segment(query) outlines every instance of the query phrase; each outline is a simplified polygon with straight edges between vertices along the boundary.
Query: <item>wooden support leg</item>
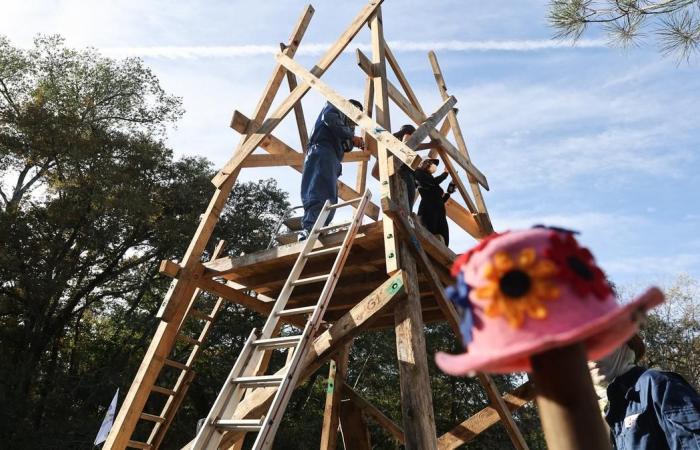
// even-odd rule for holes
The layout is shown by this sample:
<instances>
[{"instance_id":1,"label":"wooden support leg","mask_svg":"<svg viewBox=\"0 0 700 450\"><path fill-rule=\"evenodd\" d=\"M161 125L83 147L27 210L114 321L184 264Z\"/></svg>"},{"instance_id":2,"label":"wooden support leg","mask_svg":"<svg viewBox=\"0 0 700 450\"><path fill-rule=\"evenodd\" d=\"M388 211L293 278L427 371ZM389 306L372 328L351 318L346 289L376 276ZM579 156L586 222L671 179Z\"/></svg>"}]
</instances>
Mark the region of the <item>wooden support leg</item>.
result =
<instances>
[{"instance_id":1,"label":"wooden support leg","mask_svg":"<svg viewBox=\"0 0 700 450\"><path fill-rule=\"evenodd\" d=\"M341 405L341 424L344 447L349 450L372 450L369 431L361 409L356 406L354 402L350 401L343 401Z\"/></svg>"},{"instance_id":2,"label":"wooden support leg","mask_svg":"<svg viewBox=\"0 0 700 450\"><path fill-rule=\"evenodd\" d=\"M586 363L586 354L582 342L565 347L557 348L531 357L533 379L535 383L537 394L536 399L548 448L560 450L610 449L610 442L597 403L590 375Z\"/></svg>"},{"instance_id":3,"label":"wooden support leg","mask_svg":"<svg viewBox=\"0 0 700 450\"><path fill-rule=\"evenodd\" d=\"M346 376L350 347L348 344L344 350L339 353L335 359L330 362L329 374L327 384L326 400L324 412L324 420L322 430L320 450L335 450L337 446L339 421L340 403L342 398L344 382Z\"/></svg>"}]
</instances>

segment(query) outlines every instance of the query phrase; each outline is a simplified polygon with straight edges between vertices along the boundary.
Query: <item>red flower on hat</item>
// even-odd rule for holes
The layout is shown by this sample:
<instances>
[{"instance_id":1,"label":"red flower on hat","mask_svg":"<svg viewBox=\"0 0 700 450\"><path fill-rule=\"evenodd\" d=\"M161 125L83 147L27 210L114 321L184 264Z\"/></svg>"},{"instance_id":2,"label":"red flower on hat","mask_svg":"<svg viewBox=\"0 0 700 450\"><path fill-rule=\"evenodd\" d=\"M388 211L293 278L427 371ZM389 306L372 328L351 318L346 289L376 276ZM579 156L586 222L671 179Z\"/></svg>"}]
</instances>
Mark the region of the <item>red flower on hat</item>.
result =
<instances>
[{"instance_id":1,"label":"red flower on hat","mask_svg":"<svg viewBox=\"0 0 700 450\"><path fill-rule=\"evenodd\" d=\"M603 300L610 294L611 290L603 272L596 264L592 254L586 247L580 247L573 234L553 232L550 237L551 247L545 251L545 255L556 263L559 268L558 276L568 282L581 297L590 293L594 294L599 300Z\"/></svg>"}]
</instances>

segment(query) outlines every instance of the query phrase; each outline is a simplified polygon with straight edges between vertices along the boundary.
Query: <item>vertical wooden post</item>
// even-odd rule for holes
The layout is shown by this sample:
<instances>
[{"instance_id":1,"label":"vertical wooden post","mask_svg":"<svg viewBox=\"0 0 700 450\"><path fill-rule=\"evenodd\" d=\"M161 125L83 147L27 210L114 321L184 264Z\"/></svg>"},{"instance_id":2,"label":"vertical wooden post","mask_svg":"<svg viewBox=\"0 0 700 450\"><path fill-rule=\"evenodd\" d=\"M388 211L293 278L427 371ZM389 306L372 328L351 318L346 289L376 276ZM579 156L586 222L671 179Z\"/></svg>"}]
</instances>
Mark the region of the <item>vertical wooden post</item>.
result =
<instances>
[{"instance_id":1,"label":"vertical wooden post","mask_svg":"<svg viewBox=\"0 0 700 450\"><path fill-rule=\"evenodd\" d=\"M586 361L586 354L582 342L565 347L557 348L531 357L538 408L548 448L556 450L572 450L611 449L610 444L597 403Z\"/></svg>"},{"instance_id":2,"label":"vertical wooden post","mask_svg":"<svg viewBox=\"0 0 700 450\"><path fill-rule=\"evenodd\" d=\"M395 306L395 328L398 360L399 364L403 423L407 450L437 450L437 442L431 391L428 370L416 264L406 245L397 240L393 222L384 214L383 218L385 251L388 273L400 268L406 272L406 285L407 299ZM374 65L374 96L377 123L386 129L390 129L390 123L381 9L378 8L370 23L372 39L372 61ZM408 203L405 185L396 172L394 165L395 158L391 158L385 146L378 142L378 157L382 198L386 196L401 205Z\"/></svg>"},{"instance_id":3,"label":"vertical wooden post","mask_svg":"<svg viewBox=\"0 0 700 450\"><path fill-rule=\"evenodd\" d=\"M320 450L334 450L337 448L340 405L345 377L346 377L350 347L349 343L330 363L329 374L327 383L326 400L324 411L324 419L321 438Z\"/></svg>"}]
</instances>

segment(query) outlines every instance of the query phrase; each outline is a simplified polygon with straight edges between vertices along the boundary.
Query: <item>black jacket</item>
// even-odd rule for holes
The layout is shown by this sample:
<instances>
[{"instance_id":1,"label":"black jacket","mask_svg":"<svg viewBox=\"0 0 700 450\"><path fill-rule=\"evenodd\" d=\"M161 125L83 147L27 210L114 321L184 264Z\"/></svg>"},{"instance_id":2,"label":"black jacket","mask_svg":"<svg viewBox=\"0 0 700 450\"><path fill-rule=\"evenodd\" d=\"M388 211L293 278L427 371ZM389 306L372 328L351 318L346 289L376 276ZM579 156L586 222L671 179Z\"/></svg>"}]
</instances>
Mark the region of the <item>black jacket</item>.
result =
<instances>
[{"instance_id":1,"label":"black jacket","mask_svg":"<svg viewBox=\"0 0 700 450\"><path fill-rule=\"evenodd\" d=\"M446 245L449 245L449 231L444 203L448 200L449 194L444 192L440 185L447 177L447 172L435 177L426 170L420 169L415 170L415 178L421 198L418 210L418 214L422 223L431 233L441 235L444 239Z\"/></svg>"}]
</instances>

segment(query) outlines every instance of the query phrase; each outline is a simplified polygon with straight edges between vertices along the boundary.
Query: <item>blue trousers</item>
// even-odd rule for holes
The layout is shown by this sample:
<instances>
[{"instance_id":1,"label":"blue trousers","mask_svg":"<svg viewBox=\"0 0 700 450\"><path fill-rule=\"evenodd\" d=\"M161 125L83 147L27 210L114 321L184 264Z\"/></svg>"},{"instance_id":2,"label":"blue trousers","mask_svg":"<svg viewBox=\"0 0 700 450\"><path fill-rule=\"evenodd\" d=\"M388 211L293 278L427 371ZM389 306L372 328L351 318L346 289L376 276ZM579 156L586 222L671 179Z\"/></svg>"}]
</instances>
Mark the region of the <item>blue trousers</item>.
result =
<instances>
[{"instance_id":1,"label":"blue trousers","mask_svg":"<svg viewBox=\"0 0 700 450\"><path fill-rule=\"evenodd\" d=\"M302 202L304 209L303 228L308 231L312 229L326 200L328 200L333 204L337 203L338 196L337 183L342 167L334 149L315 144L310 146L305 158L302 176L301 193ZM332 210L324 225L330 224L336 210Z\"/></svg>"}]
</instances>

